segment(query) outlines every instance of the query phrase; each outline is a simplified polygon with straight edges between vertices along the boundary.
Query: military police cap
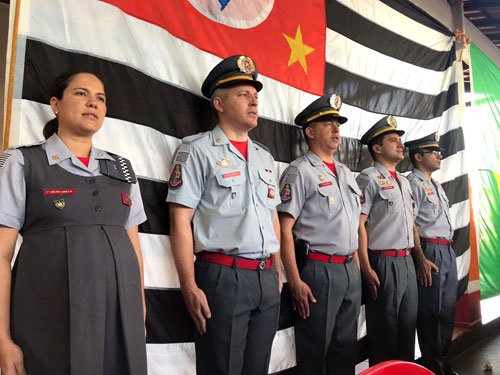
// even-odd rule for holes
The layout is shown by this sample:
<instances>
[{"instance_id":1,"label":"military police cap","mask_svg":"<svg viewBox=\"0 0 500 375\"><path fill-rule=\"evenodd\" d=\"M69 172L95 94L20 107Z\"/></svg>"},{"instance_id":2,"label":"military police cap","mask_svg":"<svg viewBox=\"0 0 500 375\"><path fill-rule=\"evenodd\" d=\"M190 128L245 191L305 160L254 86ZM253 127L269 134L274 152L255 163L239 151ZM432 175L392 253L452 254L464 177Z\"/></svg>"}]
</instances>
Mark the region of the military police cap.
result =
<instances>
[{"instance_id":1,"label":"military police cap","mask_svg":"<svg viewBox=\"0 0 500 375\"><path fill-rule=\"evenodd\" d=\"M253 86L258 91L262 90L263 84L257 80L258 73L256 64L250 57L243 55L234 55L223 60L212 69L201 86L202 93L205 97L210 98L214 91L218 88L226 88L238 84L246 83Z\"/></svg>"},{"instance_id":2,"label":"military police cap","mask_svg":"<svg viewBox=\"0 0 500 375\"><path fill-rule=\"evenodd\" d=\"M339 109L341 108L342 102L340 96L333 94L326 94L313 102L298 114L295 119L296 124L305 128L313 121L320 121L329 118L334 118L338 120L340 124L346 123L347 118L339 115Z\"/></svg>"},{"instance_id":3,"label":"military police cap","mask_svg":"<svg viewBox=\"0 0 500 375\"><path fill-rule=\"evenodd\" d=\"M376 123L364 134L360 140L362 144L368 145L371 141L380 135L388 133L396 133L401 137L405 132L402 130L397 130L397 121L395 117L390 115L384 117Z\"/></svg>"},{"instance_id":4,"label":"military police cap","mask_svg":"<svg viewBox=\"0 0 500 375\"><path fill-rule=\"evenodd\" d=\"M439 141L440 137L438 132L434 132L419 139L406 142L405 146L409 148L411 152L417 151L423 149L431 149L435 150L444 151L444 149L439 146Z\"/></svg>"}]
</instances>

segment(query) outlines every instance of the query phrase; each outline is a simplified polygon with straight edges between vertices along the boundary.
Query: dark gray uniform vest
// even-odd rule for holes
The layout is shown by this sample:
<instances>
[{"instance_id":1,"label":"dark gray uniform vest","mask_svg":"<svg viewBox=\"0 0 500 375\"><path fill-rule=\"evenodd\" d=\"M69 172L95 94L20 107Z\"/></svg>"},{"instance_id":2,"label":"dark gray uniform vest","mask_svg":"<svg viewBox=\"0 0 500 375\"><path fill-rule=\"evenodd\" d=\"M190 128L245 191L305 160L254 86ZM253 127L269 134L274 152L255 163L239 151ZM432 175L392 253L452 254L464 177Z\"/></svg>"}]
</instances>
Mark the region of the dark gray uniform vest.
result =
<instances>
[{"instance_id":1,"label":"dark gray uniform vest","mask_svg":"<svg viewBox=\"0 0 500 375\"><path fill-rule=\"evenodd\" d=\"M49 166L45 152L40 146L21 148L25 162L26 202L25 222L21 231L23 242L13 270L11 312L11 330L13 339L23 350L26 371L31 375L100 375L119 374L142 375L147 374L140 274L137 258L124 226L130 209L127 200L131 184L107 176L85 177L70 173L57 165Z\"/></svg>"}]
</instances>

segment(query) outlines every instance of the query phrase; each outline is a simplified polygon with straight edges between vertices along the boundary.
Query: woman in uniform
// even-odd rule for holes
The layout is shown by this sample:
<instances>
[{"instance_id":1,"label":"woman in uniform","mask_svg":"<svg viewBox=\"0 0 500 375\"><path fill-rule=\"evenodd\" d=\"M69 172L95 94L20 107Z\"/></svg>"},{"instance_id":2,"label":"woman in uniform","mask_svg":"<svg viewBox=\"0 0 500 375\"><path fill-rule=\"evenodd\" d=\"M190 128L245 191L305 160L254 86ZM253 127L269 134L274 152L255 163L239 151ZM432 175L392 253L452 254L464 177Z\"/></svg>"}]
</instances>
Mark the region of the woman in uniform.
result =
<instances>
[{"instance_id":1,"label":"woman in uniform","mask_svg":"<svg viewBox=\"0 0 500 375\"><path fill-rule=\"evenodd\" d=\"M137 180L128 160L92 146L92 137L101 127L106 114L106 98L103 83L94 74L82 72L67 72L56 78L50 92L50 105L56 117L44 126L45 141L35 145L9 150L0 156L0 366L3 375L69 375L146 375L145 316L142 257L138 236L138 225L146 220ZM18 233L24 237L12 273L11 265Z\"/></svg>"}]
</instances>

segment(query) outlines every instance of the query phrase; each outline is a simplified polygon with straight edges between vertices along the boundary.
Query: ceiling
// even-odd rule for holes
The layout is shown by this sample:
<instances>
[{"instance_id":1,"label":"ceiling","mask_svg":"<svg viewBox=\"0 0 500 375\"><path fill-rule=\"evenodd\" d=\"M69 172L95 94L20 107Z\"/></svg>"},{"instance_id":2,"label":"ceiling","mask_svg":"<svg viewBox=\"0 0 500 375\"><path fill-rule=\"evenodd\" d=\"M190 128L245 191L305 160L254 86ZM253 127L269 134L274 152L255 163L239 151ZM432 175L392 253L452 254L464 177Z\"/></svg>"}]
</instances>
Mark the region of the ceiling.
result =
<instances>
[{"instance_id":1,"label":"ceiling","mask_svg":"<svg viewBox=\"0 0 500 375\"><path fill-rule=\"evenodd\" d=\"M498 47L500 47L500 1L492 0L463 0L464 16L470 21L484 34Z\"/></svg>"}]
</instances>

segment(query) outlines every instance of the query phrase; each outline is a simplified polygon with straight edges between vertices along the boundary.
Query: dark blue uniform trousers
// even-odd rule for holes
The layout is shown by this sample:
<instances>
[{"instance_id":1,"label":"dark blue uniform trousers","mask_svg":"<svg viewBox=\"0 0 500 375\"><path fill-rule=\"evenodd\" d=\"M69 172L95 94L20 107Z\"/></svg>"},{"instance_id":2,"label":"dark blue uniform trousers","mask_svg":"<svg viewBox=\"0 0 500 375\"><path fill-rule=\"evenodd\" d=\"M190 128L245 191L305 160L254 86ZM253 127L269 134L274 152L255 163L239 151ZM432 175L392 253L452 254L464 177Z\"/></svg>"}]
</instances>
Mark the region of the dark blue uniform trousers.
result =
<instances>
[{"instance_id":1,"label":"dark blue uniform trousers","mask_svg":"<svg viewBox=\"0 0 500 375\"><path fill-rule=\"evenodd\" d=\"M308 260L301 273L302 280L307 283L316 299L317 303L310 303L310 316L305 319L298 316L295 325L297 364L297 374L318 375L354 375L357 356L357 328L361 302L361 277L357 263L354 259L349 263L342 264Z\"/></svg>"},{"instance_id":2,"label":"dark blue uniform trousers","mask_svg":"<svg viewBox=\"0 0 500 375\"><path fill-rule=\"evenodd\" d=\"M439 268L439 272L432 271L432 286L428 287L419 286L419 302L417 328L418 339L422 357L419 362L426 367L437 374L441 374L441 370L436 360L442 362L446 356L452 340L457 292L457 267L455 254L451 246L421 242L426 258L434 263Z\"/></svg>"},{"instance_id":3,"label":"dark blue uniform trousers","mask_svg":"<svg viewBox=\"0 0 500 375\"><path fill-rule=\"evenodd\" d=\"M204 336L195 333L196 367L198 375L266 375L268 372L272 343L278 327L280 300L278 273L274 266L264 270L254 270L240 269L196 260L195 265L195 274L197 285L206 294L212 317L207 320L207 332Z\"/></svg>"},{"instance_id":4,"label":"dark blue uniform trousers","mask_svg":"<svg viewBox=\"0 0 500 375\"><path fill-rule=\"evenodd\" d=\"M366 316L368 351L369 362L370 366L389 360L398 360L413 361L414 357L418 302L418 293L415 269L411 256L397 257L383 255L369 252L369 258L371 266L377 273L380 283L377 300L373 300L367 289L363 291L364 295Z\"/></svg>"}]
</instances>

